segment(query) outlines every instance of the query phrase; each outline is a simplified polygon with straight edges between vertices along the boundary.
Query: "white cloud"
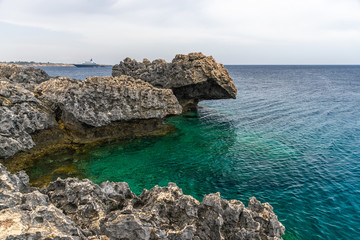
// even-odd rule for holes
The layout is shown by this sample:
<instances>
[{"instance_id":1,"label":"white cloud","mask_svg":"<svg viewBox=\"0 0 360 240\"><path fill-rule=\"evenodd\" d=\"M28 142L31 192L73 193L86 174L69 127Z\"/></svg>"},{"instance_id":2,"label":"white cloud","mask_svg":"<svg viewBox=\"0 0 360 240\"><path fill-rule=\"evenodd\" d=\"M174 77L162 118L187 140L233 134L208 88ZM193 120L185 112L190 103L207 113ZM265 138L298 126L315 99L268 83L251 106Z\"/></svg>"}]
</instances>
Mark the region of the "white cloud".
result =
<instances>
[{"instance_id":1,"label":"white cloud","mask_svg":"<svg viewBox=\"0 0 360 240\"><path fill-rule=\"evenodd\" d=\"M158 57L171 59L175 53L181 52L200 51L215 56L218 60L228 63L360 63L360 2L356 0L304 0L300 1L282 0L204 0L192 1L154 0L150 1L140 0L54 0L50 1L40 0L1 0L0 5L0 22L19 25L24 27L41 29L45 41L53 41L49 44L48 52L54 60L59 59L66 61L81 61L85 54L96 54L104 62L115 63L127 56L138 58L147 57L152 59ZM17 46L5 47L0 37L0 54L8 58L14 55L11 51ZM59 44L51 37L52 33L61 33L71 38ZM30 51L34 59L41 58L40 54L36 55L36 48L40 47L30 40L22 45L33 45L34 50ZM69 56L64 56L63 47L69 50ZM61 51L56 50L58 44Z\"/></svg>"}]
</instances>

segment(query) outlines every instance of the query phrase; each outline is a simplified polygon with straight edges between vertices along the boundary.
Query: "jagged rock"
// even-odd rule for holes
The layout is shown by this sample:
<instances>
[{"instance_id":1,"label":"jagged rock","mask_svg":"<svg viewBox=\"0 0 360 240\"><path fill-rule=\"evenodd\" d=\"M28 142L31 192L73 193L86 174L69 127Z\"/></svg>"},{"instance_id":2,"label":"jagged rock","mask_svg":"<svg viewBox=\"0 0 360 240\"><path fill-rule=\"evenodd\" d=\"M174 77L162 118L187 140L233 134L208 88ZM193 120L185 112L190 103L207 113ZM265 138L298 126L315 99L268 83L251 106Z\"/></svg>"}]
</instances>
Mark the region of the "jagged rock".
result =
<instances>
[{"instance_id":1,"label":"jagged rock","mask_svg":"<svg viewBox=\"0 0 360 240\"><path fill-rule=\"evenodd\" d=\"M32 68L34 67L24 68L16 65L12 65L0 64L0 78L5 78L9 80L11 82L16 83L29 90L33 90L36 85L50 79L50 77L44 70L38 69Z\"/></svg>"},{"instance_id":2,"label":"jagged rock","mask_svg":"<svg viewBox=\"0 0 360 240\"><path fill-rule=\"evenodd\" d=\"M221 63L216 63L213 57L204 55L201 53L191 53L187 55L176 55L171 63L166 63L164 60L158 59L151 62L145 58L143 62L139 62L127 58L118 65L114 65L112 75L117 76L126 75L141 79L157 87L172 89L175 95L185 110L196 107L197 103L202 100L220 99L229 98L236 98L237 90L230 77L228 72Z\"/></svg>"},{"instance_id":3,"label":"jagged rock","mask_svg":"<svg viewBox=\"0 0 360 240\"><path fill-rule=\"evenodd\" d=\"M168 115L179 114L182 110L171 90L162 89L156 88L147 83L140 80L136 80L130 77L123 76L121 77L91 77L83 81L66 78L62 78L50 80L41 84L36 87L35 92L39 94L39 98L45 102L56 112L61 112L64 124L68 123L72 124L74 120L90 126L97 127L104 126L116 121L126 121L144 119L157 119L162 118Z\"/></svg>"},{"instance_id":4,"label":"jagged rock","mask_svg":"<svg viewBox=\"0 0 360 240\"><path fill-rule=\"evenodd\" d=\"M85 239L81 231L68 217L63 214L61 210L57 208L49 202L48 196L43 194L37 190L29 188L29 178L23 171L16 174L10 174L3 165L0 164L0 239L16 239L20 240L25 239L41 239L50 238L75 239Z\"/></svg>"},{"instance_id":5,"label":"jagged rock","mask_svg":"<svg viewBox=\"0 0 360 240\"><path fill-rule=\"evenodd\" d=\"M42 102L37 99L33 93L14 83L6 81L0 81L0 158L6 158L12 156L18 152L31 149L35 144L30 134L42 130L52 127L57 126L55 119L51 112Z\"/></svg>"},{"instance_id":6,"label":"jagged rock","mask_svg":"<svg viewBox=\"0 0 360 240\"><path fill-rule=\"evenodd\" d=\"M206 195L201 203L192 197L184 194L174 183L169 183L167 187L154 187L150 191L146 190L138 197L131 192L127 183L117 183L105 182L99 186L88 180L80 180L73 178L59 179L40 192L37 188L30 188L28 184L28 178L24 172L13 175L8 173L0 163L0 196L7 196L0 203L0 239L43 239L47 237L58 239L109 239L148 240L152 239L175 240L195 239L199 240L215 239L258 239L279 240L285 229L279 221L268 203L262 204L252 197L247 208L239 201L235 200L228 201L221 198L219 193Z\"/></svg>"},{"instance_id":7,"label":"jagged rock","mask_svg":"<svg viewBox=\"0 0 360 240\"><path fill-rule=\"evenodd\" d=\"M116 183L104 182L99 186L86 179L84 180L80 180L72 178L65 179L67 180L58 179L42 191L49 196L51 202L73 220L88 236L100 234L100 221L111 211L125 208L129 203L131 201L136 198L135 194L131 192L127 183Z\"/></svg>"},{"instance_id":8,"label":"jagged rock","mask_svg":"<svg viewBox=\"0 0 360 240\"><path fill-rule=\"evenodd\" d=\"M107 235L111 239L224 239L270 239L274 240L279 239L284 233L285 228L278 220L272 209L268 203L262 204L254 198L250 199L249 207L247 209L240 201L234 200L228 201L221 198L219 193L206 195L201 203L190 196L184 195L181 190L173 183L169 183L168 187L161 187L155 186L151 191L146 190L139 196L139 200L133 202L134 206L132 210L119 210L109 213L103 222L101 229L103 234ZM255 206L261 206L260 210L253 207Z\"/></svg>"}]
</instances>

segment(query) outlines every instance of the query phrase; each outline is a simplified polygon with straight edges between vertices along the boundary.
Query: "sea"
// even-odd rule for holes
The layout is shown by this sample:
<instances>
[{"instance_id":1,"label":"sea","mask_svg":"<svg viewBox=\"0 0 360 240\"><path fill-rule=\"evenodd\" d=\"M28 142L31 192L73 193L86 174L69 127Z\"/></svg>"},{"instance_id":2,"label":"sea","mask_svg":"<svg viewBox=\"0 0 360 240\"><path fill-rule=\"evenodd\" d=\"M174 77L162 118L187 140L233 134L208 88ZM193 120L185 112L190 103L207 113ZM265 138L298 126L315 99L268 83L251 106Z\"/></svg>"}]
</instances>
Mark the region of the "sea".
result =
<instances>
[{"instance_id":1,"label":"sea","mask_svg":"<svg viewBox=\"0 0 360 240\"><path fill-rule=\"evenodd\" d=\"M238 90L237 99L201 101L197 111L178 116L169 117L166 122L175 126L177 130L165 136L126 140L94 147L82 152L64 151L51 154L38 161L32 168L26 169L32 180L40 179L56 172L56 168L68 167L68 173L82 178L88 178L98 184L104 181L126 181L136 194L140 194L144 188L150 189L155 185L166 186L168 182L175 182L185 193L193 196L201 201L205 194L220 192L223 198L240 200L247 204L250 197L254 196L262 202L268 202L274 207L274 211L286 228L284 239L320 239L360 239L360 66L242 66L230 65L226 67ZM111 75L111 67L98 68L42 67L51 76L65 76L81 79L94 75L101 76Z\"/></svg>"}]
</instances>

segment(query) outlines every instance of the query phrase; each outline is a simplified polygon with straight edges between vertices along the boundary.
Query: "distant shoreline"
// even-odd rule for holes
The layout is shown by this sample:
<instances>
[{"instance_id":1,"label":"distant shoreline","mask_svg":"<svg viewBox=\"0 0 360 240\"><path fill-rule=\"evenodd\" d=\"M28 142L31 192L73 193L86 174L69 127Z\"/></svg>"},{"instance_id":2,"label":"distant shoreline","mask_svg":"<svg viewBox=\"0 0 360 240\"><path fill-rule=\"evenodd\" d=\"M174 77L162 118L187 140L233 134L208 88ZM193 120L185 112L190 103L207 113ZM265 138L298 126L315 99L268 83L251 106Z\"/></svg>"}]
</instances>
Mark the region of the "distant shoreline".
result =
<instances>
[{"instance_id":1,"label":"distant shoreline","mask_svg":"<svg viewBox=\"0 0 360 240\"><path fill-rule=\"evenodd\" d=\"M75 65L74 64L56 63L45 63L27 62L0 62L0 64L12 65L16 65L20 67L75 67ZM113 66L111 65L101 64L101 66Z\"/></svg>"}]
</instances>

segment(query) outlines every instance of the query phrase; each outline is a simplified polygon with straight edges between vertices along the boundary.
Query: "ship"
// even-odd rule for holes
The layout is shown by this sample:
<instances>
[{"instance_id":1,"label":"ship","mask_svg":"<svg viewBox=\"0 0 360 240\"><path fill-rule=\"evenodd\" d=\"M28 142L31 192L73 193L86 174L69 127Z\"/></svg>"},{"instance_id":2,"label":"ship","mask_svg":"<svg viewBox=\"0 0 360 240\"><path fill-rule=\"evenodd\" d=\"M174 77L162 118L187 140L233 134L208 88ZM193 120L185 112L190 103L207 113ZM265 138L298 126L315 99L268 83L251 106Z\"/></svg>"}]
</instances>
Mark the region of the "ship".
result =
<instances>
[{"instance_id":1,"label":"ship","mask_svg":"<svg viewBox=\"0 0 360 240\"><path fill-rule=\"evenodd\" d=\"M102 67L105 65L101 65L94 62L93 59L90 59L90 61L85 61L84 63L80 64L74 64L74 66L79 67Z\"/></svg>"}]
</instances>

